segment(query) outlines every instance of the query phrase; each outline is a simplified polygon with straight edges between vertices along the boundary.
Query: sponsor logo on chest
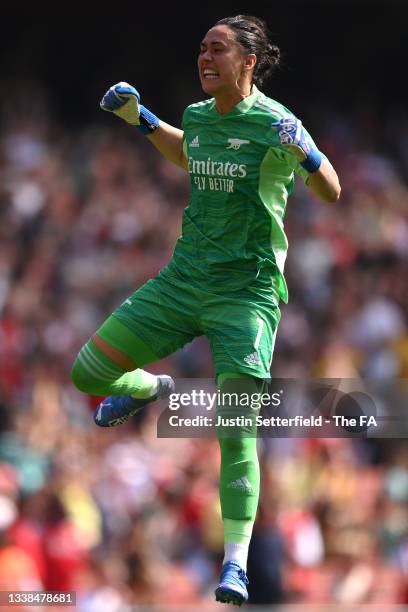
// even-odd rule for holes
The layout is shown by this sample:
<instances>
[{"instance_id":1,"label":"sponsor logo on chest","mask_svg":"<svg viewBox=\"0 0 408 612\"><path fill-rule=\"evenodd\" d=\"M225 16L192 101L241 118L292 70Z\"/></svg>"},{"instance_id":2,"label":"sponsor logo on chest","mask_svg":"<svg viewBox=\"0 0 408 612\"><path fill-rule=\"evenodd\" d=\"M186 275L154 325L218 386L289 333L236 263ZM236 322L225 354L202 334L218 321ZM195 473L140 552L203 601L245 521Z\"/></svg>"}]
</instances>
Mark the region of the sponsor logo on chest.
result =
<instances>
[{"instance_id":1,"label":"sponsor logo on chest","mask_svg":"<svg viewBox=\"0 0 408 612\"><path fill-rule=\"evenodd\" d=\"M238 163L234 160L223 161L217 160L210 156L205 159L196 159L190 154L188 157L188 171L191 176L192 182L199 191L220 191L230 193L234 193L235 179L244 179L247 175L247 165ZM229 150L237 151L244 145L250 144L250 141L236 138L228 138L226 144L224 140L223 148ZM199 137L195 136L190 142L189 149L193 148L198 149L200 146Z\"/></svg>"}]
</instances>

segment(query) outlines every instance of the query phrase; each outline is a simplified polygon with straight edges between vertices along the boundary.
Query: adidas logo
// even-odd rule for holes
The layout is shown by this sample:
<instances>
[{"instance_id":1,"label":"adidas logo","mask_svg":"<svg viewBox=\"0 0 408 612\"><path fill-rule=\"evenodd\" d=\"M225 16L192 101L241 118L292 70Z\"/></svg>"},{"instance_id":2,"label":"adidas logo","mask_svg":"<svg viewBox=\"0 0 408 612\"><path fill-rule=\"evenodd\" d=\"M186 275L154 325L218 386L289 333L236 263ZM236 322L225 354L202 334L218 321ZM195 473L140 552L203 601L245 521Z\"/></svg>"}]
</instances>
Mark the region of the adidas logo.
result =
<instances>
[{"instance_id":1,"label":"adidas logo","mask_svg":"<svg viewBox=\"0 0 408 612\"><path fill-rule=\"evenodd\" d=\"M191 147L198 147L200 146L199 141L199 139L198 135L191 141L190 146Z\"/></svg>"},{"instance_id":2,"label":"adidas logo","mask_svg":"<svg viewBox=\"0 0 408 612\"><path fill-rule=\"evenodd\" d=\"M252 365L259 365L261 362L259 353L256 351L246 356L244 359L245 362Z\"/></svg>"},{"instance_id":3,"label":"adidas logo","mask_svg":"<svg viewBox=\"0 0 408 612\"><path fill-rule=\"evenodd\" d=\"M253 492L253 488L247 477L244 476L234 481L230 482L227 486L227 488L236 490L240 490L245 491L251 493Z\"/></svg>"}]
</instances>

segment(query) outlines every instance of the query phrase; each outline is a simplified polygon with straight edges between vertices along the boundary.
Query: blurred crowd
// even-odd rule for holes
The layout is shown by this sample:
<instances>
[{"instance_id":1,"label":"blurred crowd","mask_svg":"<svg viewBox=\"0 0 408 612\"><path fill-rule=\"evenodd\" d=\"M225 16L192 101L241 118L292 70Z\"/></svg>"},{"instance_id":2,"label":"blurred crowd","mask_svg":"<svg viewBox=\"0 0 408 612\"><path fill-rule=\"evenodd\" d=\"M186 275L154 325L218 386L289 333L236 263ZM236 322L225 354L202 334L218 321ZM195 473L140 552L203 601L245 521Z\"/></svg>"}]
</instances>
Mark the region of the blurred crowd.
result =
<instances>
[{"instance_id":1,"label":"blurred crowd","mask_svg":"<svg viewBox=\"0 0 408 612\"><path fill-rule=\"evenodd\" d=\"M81 612L125 612L136 605L214 606L213 595L223 555L222 527L218 497L219 450L215 439L156 439L156 424L161 405L152 406L127 425L107 431L95 428L91 414L99 399L79 393L70 382L70 369L79 348L117 306L168 262L181 227L181 215L190 195L187 175L161 158L144 137L111 116L95 117L95 124L74 128L52 119L44 92L34 90L0 112L0 590L76 590ZM383 378L389 381L408 377L408 169L407 120L396 133L391 123L380 126L369 114L339 115L327 110L316 131L306 124L339 173L342 186L341 200L335 205L319 203L299 180L288 205L285 225L290 244L286 273L291 301L283 306L272 370L273 377ZM250 595L252 603L408 603L408 445L404 439L273 439L259 440L263 482L261 502L249 556ZM181 378L211 378L214 374L208 342L202 337L149 369Z\"/></svg>"}]
</instances>

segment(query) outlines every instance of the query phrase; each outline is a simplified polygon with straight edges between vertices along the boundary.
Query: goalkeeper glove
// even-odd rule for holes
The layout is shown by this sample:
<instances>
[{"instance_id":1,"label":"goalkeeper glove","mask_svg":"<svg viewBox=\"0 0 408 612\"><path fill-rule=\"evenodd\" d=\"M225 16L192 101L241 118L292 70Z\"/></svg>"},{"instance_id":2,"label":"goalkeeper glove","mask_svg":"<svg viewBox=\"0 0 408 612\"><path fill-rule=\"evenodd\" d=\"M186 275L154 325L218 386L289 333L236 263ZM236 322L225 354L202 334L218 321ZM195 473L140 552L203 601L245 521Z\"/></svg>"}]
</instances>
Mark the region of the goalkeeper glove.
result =
<instances>
[{"instance_id":1,"label":"goalkeeper glove","mask_svg":"<svg viewBox=\"0 0 408 612\"><path fill-rule=\"evenodd\" d=\"M295 148L301 151L306 157L300 164L304 169L310 173L316 172L319 168L321 164L323 156L317 148L311 136L303 126L300 120L293 117L288 117L274 123L272 123L272 127L277 128L280 141L281 144L290 148Z\"/></svg>"},{"instance_id":2,"label":"goalkeeper glove","mask_svg":"<svg viewBox=\"0 0 408 612\"><path fill-rule=\"evenodd\" d=\"M153 133L159 126L160 121L155 115L140 103L140 94L134 87L125 82L120 82L110 87L100 102L100 107L104 110L113 113L124 120L131 125L137 126L140 131L146 135Z\"/></svg>"}]
</instances>

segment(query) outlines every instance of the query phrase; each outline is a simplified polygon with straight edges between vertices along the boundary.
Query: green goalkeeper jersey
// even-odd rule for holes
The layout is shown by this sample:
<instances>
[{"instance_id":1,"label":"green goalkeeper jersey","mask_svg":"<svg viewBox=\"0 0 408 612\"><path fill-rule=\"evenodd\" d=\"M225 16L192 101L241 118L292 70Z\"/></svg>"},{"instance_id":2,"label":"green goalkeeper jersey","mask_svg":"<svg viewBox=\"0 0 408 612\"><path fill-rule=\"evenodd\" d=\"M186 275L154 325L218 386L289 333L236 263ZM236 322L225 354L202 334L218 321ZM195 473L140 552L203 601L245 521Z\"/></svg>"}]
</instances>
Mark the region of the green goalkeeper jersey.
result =
<instances>
[{"instance_id":1,"label":"green goalkeeper jersey","mask_svg":"<svg viewBox=\"0 0 408 612\"><path fill-rule=\"evenodd\" d=\"M295 170L306 182L308 174L300 165L296 157L280 144L277 132L270 124L293 114L282 105L265 95L254 86L252 93L227 113L221 114L217 111L214 98L190 105L183 114L184 146L191 182L191 199L183 215L182 235L178 240L167 272L214 293L231 292L246 289L264 295L274 287L286 303L288 298L286 282L283 274L288 245L283 222L287 200L293 188Z\"/></svg>"}]
</instances>

